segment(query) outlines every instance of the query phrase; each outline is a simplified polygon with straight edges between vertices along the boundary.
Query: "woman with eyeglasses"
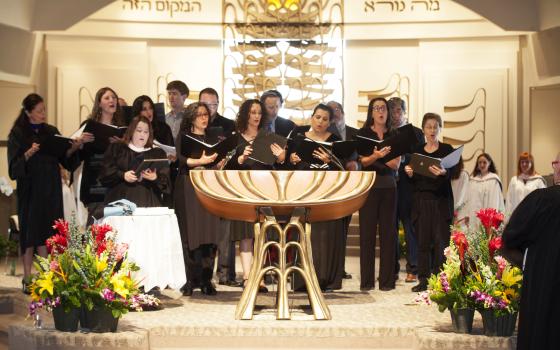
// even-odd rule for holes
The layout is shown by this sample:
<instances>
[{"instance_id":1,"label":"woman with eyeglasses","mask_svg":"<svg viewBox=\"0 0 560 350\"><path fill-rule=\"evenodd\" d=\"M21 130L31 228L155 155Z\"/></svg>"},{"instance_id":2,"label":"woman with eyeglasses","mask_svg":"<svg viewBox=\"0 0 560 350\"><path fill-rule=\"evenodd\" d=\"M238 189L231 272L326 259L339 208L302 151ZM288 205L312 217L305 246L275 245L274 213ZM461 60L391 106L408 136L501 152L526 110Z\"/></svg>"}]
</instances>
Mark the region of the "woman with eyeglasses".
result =
<instances>
[{"instance_id":1,"label":"woman with eyeglasses","mask_svg":"<svg viewBox=\"0 0 560 350\"><path fill-rule=\"evenodd\" d=\"M174 198L175 208L180 230L185 262L187 282L182 288L183 295L188 296L192 295L194 289L199 288L204 295L216 295L217 291L211 281L213 273L214 261L214 251L220 235L226 228L225 221L211 214L202 206L197 198L189 176L190 169L199 168L211 168L217 157L217 153L211 154L202 153L200 157L194 157L188 149L182 149L182 137L186 134L203 142L207 142L206 130L209 122L210 112L206 104L200 102L196 102L187 106L184 112L184 117L176 140L177 158L179 166L179 173L175 182Z\"/></svg>"},{"instance_id":2,"label":"woman with eyeglasses","mask_svg":"<svg viewBox=\"0 0 560 350\"><path fill-rule=\"evenodd\" d=\"M468 208L469 225L478 225L479 222L475 213L484 208L493 208L502 212L505 212L505 204L502 192L502 184L497 172L493 159L488 153L482 153L477 158L475 166L469 179L469 190L466 201Z\"/></svg>"},{"instance_id":3,"label":"woman with eyeglasses","mask_svg":"<svg viewBox=\"0 0 560 350\"><path fill-rule=\"evenodd\" d=\"M541 188L546 188L546 182L544 178L536 172L534 165L534 160L533 155L527 152L524 152L519 155L518 162L518 171L517 175L512 177L509 184L506 199L506 218L510 217L514 210L525 197L534 190Z\"/></svg>"},{"instance_id":4,"label":"woman with eyeglasses","mask_svg":"<svg viewBox=\"0 0 560 350\"><path fill-rule=\"evenodd\" d=\"M359 212L360 234L360 269L361 279L360 290L367 291L373 289L375 285L375 257L376 233L379 227L380 255L379 290L388 291L394 289L396 280L395 271L397 239L396 224L397 197L396 186L396 175L400 162L401 156L385 162L381 159L390 153L390 147L385 147L381 149L374 147L369 155L363 155L359 158L363 171L376 171L376 177L375 182L364 205ZM368 106L367 118L363 127L358 131L357 135L372 139L381 141L393 134L391 119L388 107L388 102L383 98L378 97L371 100Z\"/></svg>"}]
</instances>

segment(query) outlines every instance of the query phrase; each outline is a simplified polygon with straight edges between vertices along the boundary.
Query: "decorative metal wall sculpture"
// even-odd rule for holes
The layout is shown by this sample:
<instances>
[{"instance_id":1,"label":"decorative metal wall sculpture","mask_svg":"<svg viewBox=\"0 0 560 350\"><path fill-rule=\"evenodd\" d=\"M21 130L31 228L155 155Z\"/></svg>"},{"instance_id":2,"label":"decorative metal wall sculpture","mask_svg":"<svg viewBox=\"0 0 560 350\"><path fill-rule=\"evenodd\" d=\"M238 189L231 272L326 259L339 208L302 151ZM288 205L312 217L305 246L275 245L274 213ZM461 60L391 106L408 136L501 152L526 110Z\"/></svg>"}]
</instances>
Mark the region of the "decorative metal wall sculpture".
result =
<instances>
[{"instance_id":1,"label":"decorative metal wall sculpture","mask_svg":"<svg viewBox=\"0 0 560 350\"><path fill-rule=\"evenodd\" d=\"M283 117L306 118L318 103L331 99L342 100L343 93L342 74L343 65L342 56L342 27L343 5L342 0L303 0L299 1L231 0L223 0L224 60L224 115L232 118L243 101L249 98L257 98L267 89L278 89L285 98L284 111L290 114Z\"/></svg>"}]
</instances>

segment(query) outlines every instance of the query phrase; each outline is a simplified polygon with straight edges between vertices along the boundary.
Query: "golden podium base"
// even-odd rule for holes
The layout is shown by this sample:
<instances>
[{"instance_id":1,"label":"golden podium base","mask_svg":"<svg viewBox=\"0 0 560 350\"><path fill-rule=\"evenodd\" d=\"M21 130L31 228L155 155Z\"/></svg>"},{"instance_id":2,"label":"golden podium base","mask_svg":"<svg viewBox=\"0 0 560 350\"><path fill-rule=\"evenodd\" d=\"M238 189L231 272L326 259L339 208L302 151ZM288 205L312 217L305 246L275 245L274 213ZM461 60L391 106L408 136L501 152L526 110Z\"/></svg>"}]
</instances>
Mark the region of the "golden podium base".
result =
<instances>
[{"instance_id":1,"label":"golden podium base","mask_svg":"<svg viewBox=\"0 0 560 350\"><path fill-rule=\"evenodd\" d=\"M261 223L256 223L254 227L254 258L247 283L237 307L235 317L239 320L249 320L253 318L254 309L260 283L264 277L266 273L272 272L276 275L278 283L277 296L277 320L287 320L291 319L288 300L288 276L293 273L299 273L305 282L310 303L315 320L330 320L331 316L321 291L312 262L311 235L311 223L302 224L301 219L305 219L306 210L302 208L295 208L289 221L283 229L277 221L270 207L261 208L261 212L265 215L265 220ZM279 261L277 266L264 266L266 252L270 247L277 248ZM301 266L287 266L287 250L291 248L295 248L301 258ZM279 238L278 242L265 240L270 229L277 232ZM296 230L299 241L287 241L287 233L290 229Z\"/></svg>"}]
</instances>

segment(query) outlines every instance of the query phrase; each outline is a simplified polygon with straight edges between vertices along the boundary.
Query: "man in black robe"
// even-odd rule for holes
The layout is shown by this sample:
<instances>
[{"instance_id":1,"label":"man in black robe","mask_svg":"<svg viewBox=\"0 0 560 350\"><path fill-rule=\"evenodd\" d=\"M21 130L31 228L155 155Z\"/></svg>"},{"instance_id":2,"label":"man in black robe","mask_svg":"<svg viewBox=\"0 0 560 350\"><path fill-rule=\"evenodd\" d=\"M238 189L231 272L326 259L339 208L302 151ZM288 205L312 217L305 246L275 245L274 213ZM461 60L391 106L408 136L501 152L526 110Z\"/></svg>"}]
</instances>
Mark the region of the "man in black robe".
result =
<instances>
[{"instance_id":1,"label":"man in black robe","mask_svg":"<svg viewBox=\"0 0 560 350\"><path fill-rule=\"evenodd\" d=\"M560 152L553 164L555 185L549 188L536 190L527 196L514 211L503 235L504 248L503 253L514 263L520 266L523 262L523 253L525 256L517 342L517 349L537 349L541 350L550 349L558 349L560 345L560 300L557 295L560 290L560 222Z\"/></svg>"}]
</instances>

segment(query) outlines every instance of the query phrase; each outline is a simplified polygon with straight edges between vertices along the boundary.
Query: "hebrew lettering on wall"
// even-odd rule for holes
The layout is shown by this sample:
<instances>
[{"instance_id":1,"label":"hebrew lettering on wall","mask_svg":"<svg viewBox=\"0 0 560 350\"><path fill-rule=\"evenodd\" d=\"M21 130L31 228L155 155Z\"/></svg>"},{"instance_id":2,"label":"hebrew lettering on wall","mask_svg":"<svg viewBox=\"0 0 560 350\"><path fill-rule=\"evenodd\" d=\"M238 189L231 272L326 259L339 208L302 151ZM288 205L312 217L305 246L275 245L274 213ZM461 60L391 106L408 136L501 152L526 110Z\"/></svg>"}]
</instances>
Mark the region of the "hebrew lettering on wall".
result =
<instances>
[{"instance_id":1,"label":"hebrew lettering on wall","mask_svg":"<svg viewBox=\"0 0 560 350\"><path fill-rule=\"evenodd\" d=\"M342 102L342 71L343 67L342 54L342 29L341 24L343 9L341 0L326 0L300 1L297 10L284 8L276 9L270 8L264 0L250 1L224 0L223 8L224 38L224 115L232 118L243 101L249 98L257 98L267 89L278 89L285 99L283 116L292 118L297 122L303 122L318 103L333 99Z\"/></svg>"},{"instance_id":2,"label":"hebrew lettering on wall","mask_svg":"<svg viewBox=\"0 0 560 350\"><path fill-rule=\"evenodd\" d=\"M416 12L422 11L431 12L436 12L441 10L440 1L436 0L396 0L392 1L382 0L364 0L364 12L366 13L370 12L373 13L381 11L389 11L393 13Z\"/></svg>"},{"instance_id":3,"label":"hebrew lettering on wall","mask_svg":"<svg viewBox=\"0 0 560 350\"><path fill-rule=\"evenodd\" d=\"M177 14L195 12L202 12L202 1L192 1L170 0L122 0L122 11L141 12L163 13L169 16L169 18L174 18Z\"/></svg>"}]
</instances>

